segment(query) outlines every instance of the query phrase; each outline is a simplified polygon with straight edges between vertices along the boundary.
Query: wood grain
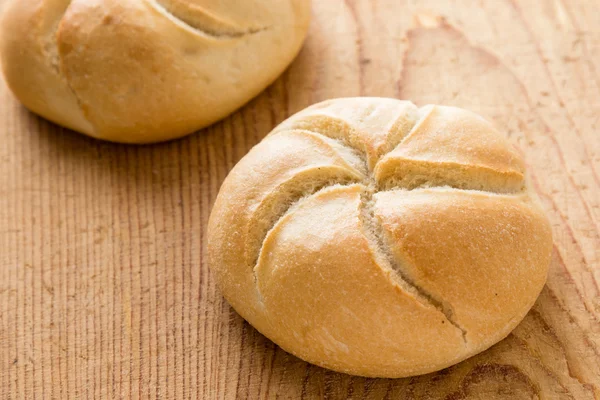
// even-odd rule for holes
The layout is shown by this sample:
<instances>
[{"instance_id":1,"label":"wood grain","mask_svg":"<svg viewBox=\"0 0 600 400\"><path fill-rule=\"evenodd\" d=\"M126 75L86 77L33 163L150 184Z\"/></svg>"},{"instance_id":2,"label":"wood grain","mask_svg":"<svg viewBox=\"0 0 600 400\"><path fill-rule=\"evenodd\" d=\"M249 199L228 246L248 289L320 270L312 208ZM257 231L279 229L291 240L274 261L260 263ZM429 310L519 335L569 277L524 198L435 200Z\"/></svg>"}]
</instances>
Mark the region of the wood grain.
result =
<instances>
[{"instance_id":1,"label":"wood grain","mask_svg":"<svg viewBox=\"0 0 600 400\"><path fill-rule=\"evenodd\" d=\"M95 141L48 123L23 109L0 81L0 391L2 399L91 399L95 398L194 399L504 399L600 399L600 32L598 0L501 0L489 1L329 0L314 1L311 33L299 57L280 79L245 107L222 122L182 140L154 146L122 146ZM205 229L211 205L226 174L243 155L285 117L313 103L330 97L359 95L386 96L411 99L419 105L437 103L469 108L491 119L525 155L535 187L552 223L555 246L548 282L532 311L509 337L486 352L439 373L399 380L367 379L339 374L304 363L282 351L241 319L222 298L206 265Z\"/></svg>"}]
</instances>

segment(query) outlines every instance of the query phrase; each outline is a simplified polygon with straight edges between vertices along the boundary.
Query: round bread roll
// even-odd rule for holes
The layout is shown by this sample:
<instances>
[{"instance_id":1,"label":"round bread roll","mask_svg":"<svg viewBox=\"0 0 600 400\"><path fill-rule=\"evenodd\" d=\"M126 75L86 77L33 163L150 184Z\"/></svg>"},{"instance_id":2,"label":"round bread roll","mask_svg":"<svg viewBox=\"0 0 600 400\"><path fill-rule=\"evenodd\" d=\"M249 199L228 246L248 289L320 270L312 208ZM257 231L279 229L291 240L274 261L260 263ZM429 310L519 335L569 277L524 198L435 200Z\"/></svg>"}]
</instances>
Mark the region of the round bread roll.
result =
<instances>
[{"instance_id":1,"label":"round bread roll","mask_svg":"<svg viewBox=\"0 0 600 400\"><path fill-rule=\"evenodd\" d=\"M298 52L307 33L310 11L310 0L273 1L260 0L9 0L3 16L0 31L0 56L6 81L19 100L32 111L56 123L94 137L116 142L135 143L157 142L183 136L208 125L230 114L264 89L285 69Z\"/></svg>"},{"instance_id":2,"label":"round bread roll","mask_svg":"<svg viewBox=\"0 0 600 400\"><path fill-rule=\"evenodd\" d=\"M237 164L224 182L211 213L208 230L208 262L225 297L240 315L283 349L307 361L337 371L371 377L401 377L429 373L449 366L486 349L506 336L525 316L545 284L552 245L550 225L527 187L523 159L491 125L476 114L457 108L431 105L419 108L407 101L381 98L342 98L315 104L283 122Z\"/></svg>"}]
</instances>

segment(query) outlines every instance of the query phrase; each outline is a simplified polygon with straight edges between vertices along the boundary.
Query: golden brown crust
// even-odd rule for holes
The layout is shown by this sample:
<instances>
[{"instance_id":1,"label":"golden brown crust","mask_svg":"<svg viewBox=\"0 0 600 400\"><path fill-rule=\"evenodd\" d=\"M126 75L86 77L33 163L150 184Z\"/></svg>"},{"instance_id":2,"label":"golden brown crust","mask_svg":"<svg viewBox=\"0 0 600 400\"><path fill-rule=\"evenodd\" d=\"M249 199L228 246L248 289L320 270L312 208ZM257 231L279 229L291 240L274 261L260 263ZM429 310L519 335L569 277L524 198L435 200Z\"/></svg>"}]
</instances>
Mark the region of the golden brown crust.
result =
<instances>
[{"instance_id":1,"label":"golden brown crust","mask_svg":"<svg viewBox=\"0 0 600 400\"><path fill-rule=\"evenodd\" d=\"M421 117L408 136L378 164L374 174L381 186L388 187L399 186L413 188L425 183L439 185L449 185L454 187L501 192L514 192L522 189L524 180L524 166L518 155L507 143L505 139L496 132L490 124L479 116L466 110L433 105L421 108Z\"/></svg>"},{"instance_id":2,"label":"golden brown crust","mask_svg":"<svg viewBox=\"0 0 600 400\"><path fill-rule=\"evenodd\" d=\"M208 125L227 115L259 93L278 76L298 52L307 31L309 16L309 0L274 3L262 0L243 2L204 0L154 0L132 1L102 0L11 0L3 19L0 46L6 80L16 96L31 110L51 120L90 135L112 141L138 143L153 142L176 138Z\"/></svg>"},{"instance_id":3,"label":"golden brown crust","mask_svg":"<svg viewBox=\"0 0 600 400\"><path fill-rule=\"evenodd\" d=\"M448 323L435 307L418 301L413 294L396 285L390 271L379 264L365 235L360 216L361 194L366 188L360 185L330 187L301 202L295 210L280 220L266 238L256 270L258 286L270 327L270 336L276 343L300 357L316 364L346 372L368 375L377 374L394 374L400 370L417 373L438 364L439 359L455 361L465 346L460 330Z\"/></svg>"},{"instance_id":4,"label":"golden brown crust","mask_svg":"<svg viewBox=\"0 0 600 400\"><path fill-rule=\"evenodd\" d=\"M69 4L70 0L24 0L10 2L6 4L0 25L0 58L7 84L22 102L32 111L56 123L87 134L92 134L93 129L79 108L77 99L61 72L58 50L55 35L62 17Z\"/></svg>"},{"instance_id":5,"label":"golden brown crust","mask_svg":"<svg viewBox=\"0 0 600 400\"><path fill-rule=\"evenodd\" d=\"M524 193L513 195L502 195L476 191L467 191L448 188L425 189L382 192L375 194L375 215L388 238L387 243L406 274L425 291L451 305L453 317L465 331L467 341L489 341L493 343L506 335L506 323L514 318L522 319L535 299L544 282L549 261L550 231L545 217Z\"/></svg>"},{"instance_id":6,"label":"golden brown crust","mask_svg":"<svg viewBox=\"0 0 600 400\"><path fill-rule=\"evenodd\" d=\"M374 98L337 99L314 105L283 122L234 167L221 188L209 221L208 249L210 266L226 298L244 318L286 350L310 362L344 372L367 376L398 377L425 373L444 368L485 349L505 337L528 312L545 282L551 247L550 226L525 185L523 162L509 144L485 121L470 112L449 107L431 106L418 109L409 102Z\"/></svg>"}]
</instances>

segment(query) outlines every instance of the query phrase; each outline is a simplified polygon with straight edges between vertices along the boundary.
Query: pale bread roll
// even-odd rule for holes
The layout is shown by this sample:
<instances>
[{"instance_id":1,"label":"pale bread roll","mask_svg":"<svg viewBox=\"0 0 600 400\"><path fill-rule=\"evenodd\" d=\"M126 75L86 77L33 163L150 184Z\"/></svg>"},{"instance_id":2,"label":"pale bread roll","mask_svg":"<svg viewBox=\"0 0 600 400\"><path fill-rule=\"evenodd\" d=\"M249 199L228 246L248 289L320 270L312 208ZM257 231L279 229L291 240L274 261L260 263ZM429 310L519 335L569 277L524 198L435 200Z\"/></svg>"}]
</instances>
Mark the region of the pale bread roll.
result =
<instances>
[{"instance_id":1,"label":"pale bread roll","mask_svg":"<svg viewBox=\"0 0 600 400\"><path fill-rule=\"evenodd\" d=\"M56 123L91 136L116 142L139 143L157 142L183 136L225 117L255 96L281 74L298 52L307 32L310 12L310 0L271 1L259 0L9 0L0 25L0 56L6 81L19 100L32 111Z\"/></svg>"},{"instance_id":2,"label":"pale bread roll","mask_svg":"<svg viewBox=\"0 0 600 400\"><path fill-rule=\"evenodd\" d=\"M208 230L209 265L225 297L246 320L283 349L311 363L342 372L373 377L402 377L440 370L484 350L508 335L532 307L546 280L552 244L550 225L526 183L523 159L491 125L476 114L458 108L438 106L415 107L411 102L380 98L344 98L317 103L283 122L237 164L224 182L211 213Z\"/></svg>"}]
</instances>

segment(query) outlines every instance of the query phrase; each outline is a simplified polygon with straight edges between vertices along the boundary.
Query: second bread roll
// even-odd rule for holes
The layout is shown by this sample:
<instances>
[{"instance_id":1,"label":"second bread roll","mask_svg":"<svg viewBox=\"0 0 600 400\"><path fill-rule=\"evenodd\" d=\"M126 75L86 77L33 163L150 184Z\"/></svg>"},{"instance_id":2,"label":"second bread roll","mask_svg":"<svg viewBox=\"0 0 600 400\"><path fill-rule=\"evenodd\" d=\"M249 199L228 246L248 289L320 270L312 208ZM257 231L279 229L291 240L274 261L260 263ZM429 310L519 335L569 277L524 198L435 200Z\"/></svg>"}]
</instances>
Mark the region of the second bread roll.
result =
<instances>
[{"instance_id":1,"label":"second bread roll","mask_svg":"<svg viewBox=\"0 0 600 400\"><path fill-rule=\"evenodd\" d=\"M273 81L289 64L298 52L307 33L310 11L310 0L273 1L254 0L8 0L0 28L0 55L7 84L23 104L32 111L56 123L94 137L116 142L135 143L157 142L183 136L223 118L251 99Z\"/></svg>"}]
</instances>

